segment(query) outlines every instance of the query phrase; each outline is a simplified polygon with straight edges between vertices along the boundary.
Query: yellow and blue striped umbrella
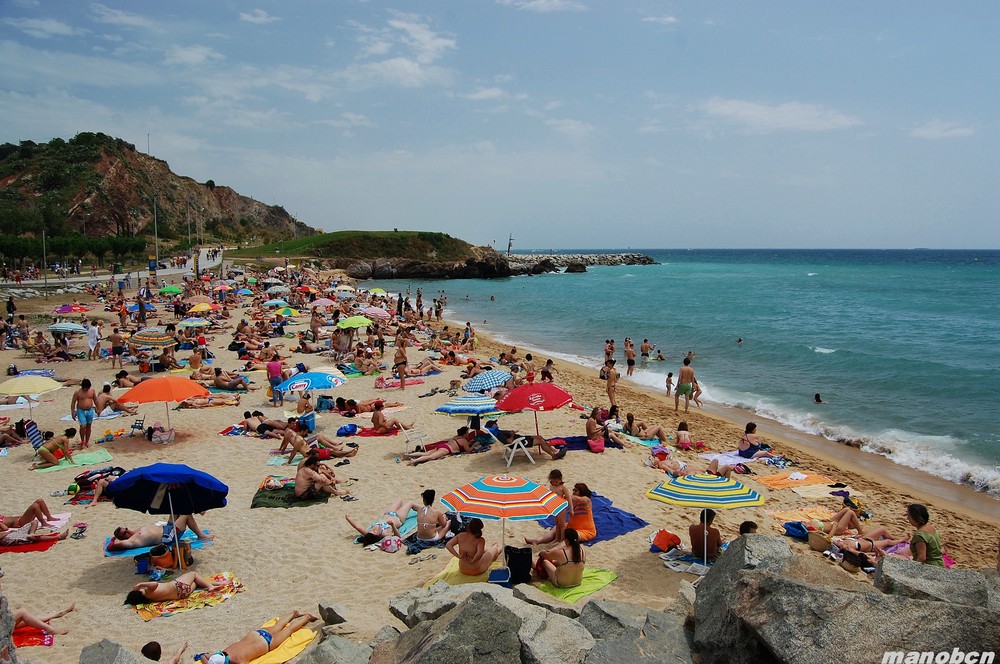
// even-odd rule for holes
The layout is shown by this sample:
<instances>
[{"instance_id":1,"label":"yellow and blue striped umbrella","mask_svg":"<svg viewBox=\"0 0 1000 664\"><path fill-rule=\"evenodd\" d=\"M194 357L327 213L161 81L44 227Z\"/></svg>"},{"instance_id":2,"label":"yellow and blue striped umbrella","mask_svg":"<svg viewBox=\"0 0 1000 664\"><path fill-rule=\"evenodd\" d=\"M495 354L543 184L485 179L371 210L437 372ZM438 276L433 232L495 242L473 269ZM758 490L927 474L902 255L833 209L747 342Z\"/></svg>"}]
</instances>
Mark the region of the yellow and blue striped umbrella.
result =
<instances>
[{"instance_id":1,"label":"yellow and blue striped umbrella","mask_svg":"<svg viewBox=\"0 0 1000 664\"><path fill-rule=\"evenodd\" d=\"M708 474L695 474L671 479L662 483L647 492L647 497L670 504L686 507L698 508L731 509L758 506L764 504L764 499L759 493L738 481Z\"/></svg>"},{"instance_id":2,"label":"yellow and blue striped umbrella","mask_svg":"<svg viewBox=\"0 0 1000 664\"><path fill-rule=\"evenodd\" d=\"M467 395L453 398L436 409L435 412L442 413L453 416L473 417L477 416L485 418L497 416L505 413L496 407L496 400L482 395Z\"/></svg>"}]
</instances>

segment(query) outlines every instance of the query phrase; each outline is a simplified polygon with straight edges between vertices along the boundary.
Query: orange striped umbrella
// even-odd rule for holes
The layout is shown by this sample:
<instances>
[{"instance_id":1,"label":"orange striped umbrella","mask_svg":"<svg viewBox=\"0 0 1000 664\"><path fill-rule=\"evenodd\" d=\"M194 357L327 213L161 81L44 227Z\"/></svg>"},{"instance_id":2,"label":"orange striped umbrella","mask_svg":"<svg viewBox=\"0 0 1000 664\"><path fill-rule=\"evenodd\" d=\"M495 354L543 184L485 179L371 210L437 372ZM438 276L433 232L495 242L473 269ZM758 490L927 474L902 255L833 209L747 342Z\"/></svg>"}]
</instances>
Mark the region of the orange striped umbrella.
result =
<instances>
[{"instance_id":1,"label":"orange striped umbrella","mask_svg":"<svg viewBox=\"0 0 1000 664\"><path fill-rule=\"evenodd\" d=\"M157 402L174 403L183 401L190 397L207 397L210 393L205 387L191 379L179 376L162 376L144 380L120 396L117 400L123 403L150 403ZM168 430L170 426L169 404L167 410Z\"/></svg>"}]
</instances>

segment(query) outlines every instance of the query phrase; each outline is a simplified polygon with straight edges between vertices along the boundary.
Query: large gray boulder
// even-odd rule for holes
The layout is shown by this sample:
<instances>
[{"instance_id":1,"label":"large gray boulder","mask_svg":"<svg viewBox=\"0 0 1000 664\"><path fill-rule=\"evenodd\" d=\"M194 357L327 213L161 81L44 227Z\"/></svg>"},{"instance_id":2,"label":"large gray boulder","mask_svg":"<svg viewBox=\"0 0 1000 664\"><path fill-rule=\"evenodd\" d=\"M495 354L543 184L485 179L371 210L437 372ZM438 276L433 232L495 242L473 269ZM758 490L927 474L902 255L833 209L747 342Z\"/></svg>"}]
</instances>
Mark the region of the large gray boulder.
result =
<instances>
[{"instance_id":1,"label":"large gray boulder","mask_svg":"<svg viewBox=\"0 0 1000 664\"><path fill-rule=\"evenodd\" d=\"M372 272L371 277L375 279L380 279L393 278L396 274L396 270L393 264L389 259L383 258L378 258L372 265Z\"/></svg>"},{"instance_id":2,"label":"large gray boulder","mask_svg":"<svg viewBox=\"0 0 1000 664\"><path fill-rule=\"evenodd\" d=\"M484 593L519 617L521 624L518 634L522 647L522 661L526 664L571 664L584 661L586 654L594 644L594 639L586 629L577 621L515 598L511 590L493 584L481 583L453 586L440 582L426 590L418 588L412 589L390 601L390 612L411 628L429 620L434 620L450 611L472 593Z\"/></svg>"},{"instance_id":3,"label":"large gray boulder","mask_svg":"<svg viewBox=\"0 0 1000 664\"><path fill-rule=\"evenodd\" d=\"M7 599L4 594L0 594L0 664L17 664L18 660L16 652L12 640L12 633L15 625L15 621L12 613L9 608Z\"/></svg>"},{"instance_id":4,"label":"large gray boulder","mask_svg":"<svg viewBox=\"0 0 1000 664\"><path fill-rule=\"evenodd\" d=\"M355 642L341 636L331 635L326 638L315 648L305 654L298 660L299 664L359 664L369 661L373 649L367 645Z\"/></svg>"},{"instance_id":5,"label":"large gray boulder","mask_svg":"<svg viewBox=\"0 0 1000 664\"><path fill-rule=\"evenodd\" d=\"M120 644L105 639L99 642L90 645L82 649L79 660L79 664L148 664L149 660L126 649Z\"/></svg>"},{"instance_id":6,"label":"large gray boulder","mask_svg":"<svg viewBox=\"0 0 1000 664\"><path fill-rule=\"evenodd\" d=\"M394 640L379 644L372 653L369 664L437 664L444 661L450 664L521 664L521 644L518 637L521 621L512 611L501 605L488 593L476 592L435 620L423 622Z\"/></svg>"},{"instance_id":7,"label":"large gray boulder","mask_svg":"<svg viewBox=\"0 0 1000 664\"><path fill-rule=\"evenodd\" d=\"M970 570L951 570L906 559L891 557L883 557L876 568L874 583L876 588L887 594L899 595L916 599L933 600L980 607L988 606L990 602L990 584L981 572Z\"/></svg>"},{"instance_id":8,"label":"large gray boulder","mask_svg":"<svg viewBox=\"0 0 1000 664\"><path fill-rule=\"evenodd\" d=\"M588 664L627 664L637 662L692 662L689 636L684 626L686 616L682 613L670 613L646 608L637 605L609 600L592 600L584 606L578 621L592 634L596 642L584 661Z\"/></svg>"},{"instance_id":9,"label":"large gray boulder","mask_svg":"<svg viewBox=\"0 0 1000 664\"><path fill-rule=\"evenodd\" d=\"M743 572L733 586L733 608L760 644L755 661L764 661L769 652L779 661L793 664L835 660L846 662L876 661L884 651L942 651L958 647L967 652L995 650L1000 642L1000 614L985 608L914 599L898 595L886 595L879 592L857 592L807 583L762 570ZM735 661L731 653L719 655L703 661Z\"/></svg>"},{"instance_id":10,"label":"large gray boulder","mask_svg":"<svg viewBox=\"0 0 1000 664\"><path fill-rule=\"evenodd\" d=\"M346 269L347 276L353 279L366 280L372 277L373 268L371 264L365 261L357 261L357 262L350 264Z\"/></svg>"}]
</instances>

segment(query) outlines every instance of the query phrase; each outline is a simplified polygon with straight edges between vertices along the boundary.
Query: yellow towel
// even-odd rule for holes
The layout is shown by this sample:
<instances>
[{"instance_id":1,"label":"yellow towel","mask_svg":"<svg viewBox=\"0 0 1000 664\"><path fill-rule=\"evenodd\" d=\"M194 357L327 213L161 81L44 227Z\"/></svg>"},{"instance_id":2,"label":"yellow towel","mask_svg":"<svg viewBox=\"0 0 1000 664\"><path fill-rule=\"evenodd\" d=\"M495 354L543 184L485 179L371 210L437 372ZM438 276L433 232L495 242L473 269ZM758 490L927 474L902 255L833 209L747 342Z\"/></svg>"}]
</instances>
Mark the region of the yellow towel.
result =
<instances>
[{"instance_id":1,"label":"yellow towel","mask_svg":"<svg viewBox=\"0 0 1000 664\"><path fill-rule=\"evenodd\" d=\"M459 585L469 583L488 582L489 572L495 569L500 568L502 564L499 559L492 564L487 572L480 575L472 576L461 573L459 569L459 562L457 558L451 556L451 559L443 570L430 579L423 587L424 589L428 588L438 581L444 581L451 585Z\"/></svg>"},{"instance_id":2,"label":"yellow towel","mask_svg":"<svg viewBox=\"0 0 1000 664\"><path fill-rule=\"evenodd\" d=\"M313 640L316 636L316 632L308 628L301 628L289 636L283 643L263 656L252 660L251 664L284 664L302 652ZM277 619L272 619L260 627L265 628L277 624Z\"/></svg>"}]
</instances>

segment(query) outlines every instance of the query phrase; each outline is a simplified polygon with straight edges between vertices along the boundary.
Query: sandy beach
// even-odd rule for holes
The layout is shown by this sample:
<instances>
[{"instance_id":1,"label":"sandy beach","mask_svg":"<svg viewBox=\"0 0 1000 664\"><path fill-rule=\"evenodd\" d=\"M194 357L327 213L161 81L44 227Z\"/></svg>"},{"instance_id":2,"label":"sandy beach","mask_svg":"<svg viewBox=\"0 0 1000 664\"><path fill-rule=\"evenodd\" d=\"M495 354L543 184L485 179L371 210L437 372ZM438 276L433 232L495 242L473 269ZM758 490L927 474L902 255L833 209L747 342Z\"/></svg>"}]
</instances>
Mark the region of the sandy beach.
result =
<instances>
[{"instance_id":1,"label":"sandy beach","mask_svg":"<svg viewBox=\"0 0 1000 664\"><path fill-rule=\"evenodd\" d=\"M388 612L388 599L404 590L422 584L448 564L448 551L434 548L435 557L411 565L409 556L361 549L344 515L374 521L396 498L415 499L428 486L441 494L481 476L506 471L500 450L451 457L414 467L395 462L404 448L404 435L355 439L361 452L336 472L358 499L290 509L250 509L251 498L268 474L292 476L295 468L267 466L273 441L216 433L241 420L244 409L259 409L273 417L282 417L260 390L243 395L241 406L170 411L170 419L179 436L172 444L154 445L141 438L122 437L98 446L112 454L111 464L129 469L161 461L185 463L216 476L230 487L228 506L198 519L216 537L214 545L195 551L195 571L204 576L229 571L247 588L220 605L144 622L121 601L138 580L131 558L103 557L102 543L118 525L135 527L155 522L155 517L101 503L88 508L63 504L67 498L49 495L67 487L79 469L40 474L27 469L33 454L29 446L15 447L1 459L0 512L18 515L31 500L44 497L53 513L72 512L70 523L87 522L86 538L60 542L47 551L3 554L3 590L12 606L46 614L76 602L76 610L54 623L71 633L55 637L55 646L25 649L25 659L57 663L77 661L81 648L105 637L136 650L148 640L159 640L169 653L187 639L191 653L220 649L271 618L295 609L314 610L319 601L343 606L347 621L337 632L357 640L367 640L386 623L402 627ZM874 516L873 522L898 535L910 534L904 508L911 502L925 502L950 554L960 569L995 566L1000 512L992 498L852 449L799 435L758 419L762 437L798 463L796 471L821 474L854 487ZM657 527L685 535L697 512L650 500L644 493L667 476L643 465L648 448L637 446L603 453L573 452L557 463L536 454L534 465L519 455L509 471L543 484L550 469L558 467L569 484L581 482L652 525L589 548L587 565L614 570L619 579L593 596L624 600L659 608L674 600L680 580L696 578L668 570L650 550L646 538ZM694 441L704 441L713 452L734 451L745 421L741 412L711 407L675 415L673 400L622 381L618 390L621 410L674 432L680 419L688 421ZM450 397L442 393L421 398L433 388L447 389L460 370L451 367L403 390L376 390L374 377L353 378L330 394L361 400L376 397L404 402L407 407L392 416L418 425L433 441L450 437L466 420L432 412ZM779 534L781 522L765 512L816 506L834 511L841 506L839 498L808 498L788 490L770 490L753 478L777 472L756 461L753 475L741 477L767 498L764 507L720 512L715 524L731 540L743 520L756 520L762 532ZM113 375L109 361L38 364L17 350L0 352L2 366L54 368L58 377L89 377L98 388ZM584 406L607 406L604 385L592 370L558 361L556 381ZM33 414L43 429L58 431L75 424L58 420L69 413L71 387L43 395ZM582 411L568 407L537 416L542 436L583 436ZM239 364L226 347L231 337L221 333L209 344L218 357L215 365L232 370ZM535 426L532 413L503 415L501 427L529 433ZM535 522L507 524L507 544L542 532ZM19 312L46 312L70 299L51 297L47 300L19 301ZM318 431L331 435L350 419L324 412L317 417ZM167 420L164 404L147 404L139 408L148 425ZM128 428L134 417L94 422L95 438L108 429ZM489 359L505 349L482 335L475 356ZM485 535L490 542L500 540L500 522L487 522ZM692 452L678 452L679 458L694 466L704 463ZM13 421L29 415L26 408L0 412ZM314 366L331 362L314 356L293 355ZM419 350L410 353L411 363L428 355ZM251 379L266 385L263 373L253 373ZM86 348L84 339L76 339L74 349ZM870 583L862 573L856 582ZM98 314L111 324L111 314Z\"/></svg>"}]
</instances>

